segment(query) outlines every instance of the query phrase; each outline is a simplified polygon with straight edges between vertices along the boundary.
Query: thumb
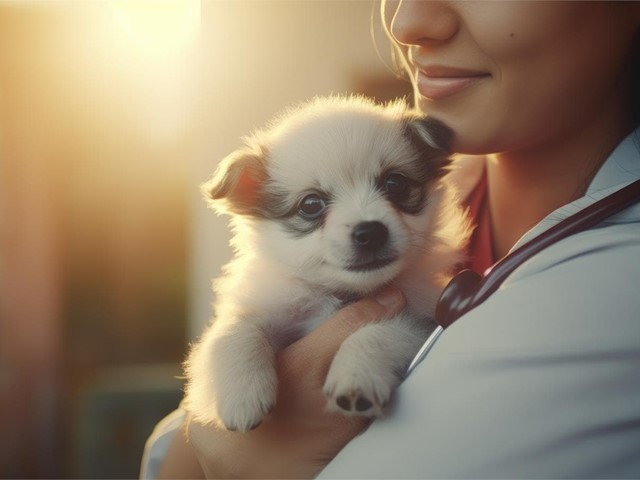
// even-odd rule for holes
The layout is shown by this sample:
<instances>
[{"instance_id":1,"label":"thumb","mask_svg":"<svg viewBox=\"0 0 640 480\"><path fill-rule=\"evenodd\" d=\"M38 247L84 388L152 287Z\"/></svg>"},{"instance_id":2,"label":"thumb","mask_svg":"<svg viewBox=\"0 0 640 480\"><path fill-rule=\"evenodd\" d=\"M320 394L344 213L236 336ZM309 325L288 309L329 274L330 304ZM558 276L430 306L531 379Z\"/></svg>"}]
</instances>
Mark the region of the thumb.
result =
<instances>
[{"instance_id":1,"label":"thumb","mask_svg":"<svg viewBox=\"0 0 640 480\"><path fill-rule=\"evenodd\" d=\"M330 363L340 346L346 338L364 325L387 319L400 312L406 304L406 300L403 294L397 287L389 285L371 296L349 305L338 311L309 334L288 347L282 353L286 358L290 355L296 358L295 362L298 366L307 365L315 370L322 365L321 369L326 372Z\"/></svg>"}]
</instances>

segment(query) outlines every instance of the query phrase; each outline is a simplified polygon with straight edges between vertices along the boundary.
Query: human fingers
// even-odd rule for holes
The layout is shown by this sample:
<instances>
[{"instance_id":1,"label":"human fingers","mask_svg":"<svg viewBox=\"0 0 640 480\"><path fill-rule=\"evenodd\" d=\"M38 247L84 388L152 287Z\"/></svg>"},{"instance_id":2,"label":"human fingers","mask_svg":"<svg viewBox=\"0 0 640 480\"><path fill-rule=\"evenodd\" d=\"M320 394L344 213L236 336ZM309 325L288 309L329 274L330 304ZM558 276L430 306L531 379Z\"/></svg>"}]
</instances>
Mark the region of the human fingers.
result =
<instances>
[{"instance_id":1,"label":"human fingers","mask_svg":"<svg viewBox=\"0 0 640 480\"><path fill-rule=\"evenodd\" d=\"M340 310L309 334L288 347L280 353L281 366L290 366L299 371L303 369L307 374L307 378L323 382L333 357L345 339L350 335L366 324L387 319L400 312L406 304L406 300L403 294L397 287L390 285L385 287L371 296L349 305ZM296 359L292 362L286 361L292 359Z\"/></svg>"},{"instance_id":2,"label":"human fingers","mask_svg":"<svg viewBox=\"0 0 640 480\"><path fill-rule=\"evenodd\" d=\"M278 400L270 418L254 431L243 434L221 430L194 422L188 426L188 434L192 445L208 478L236 477L241 478L309 478L315 476L326 463L352 438L367 425L366 419L348 418L325 410L326 400L322 392L322 386L333 357L344 340L359 328L369 323L383 320L401 311L405 304L404 295L395 287L387 287L374 295L341 309L310 334L279 352L277 364L279 381Z\"/></svg>"}]
</instances>

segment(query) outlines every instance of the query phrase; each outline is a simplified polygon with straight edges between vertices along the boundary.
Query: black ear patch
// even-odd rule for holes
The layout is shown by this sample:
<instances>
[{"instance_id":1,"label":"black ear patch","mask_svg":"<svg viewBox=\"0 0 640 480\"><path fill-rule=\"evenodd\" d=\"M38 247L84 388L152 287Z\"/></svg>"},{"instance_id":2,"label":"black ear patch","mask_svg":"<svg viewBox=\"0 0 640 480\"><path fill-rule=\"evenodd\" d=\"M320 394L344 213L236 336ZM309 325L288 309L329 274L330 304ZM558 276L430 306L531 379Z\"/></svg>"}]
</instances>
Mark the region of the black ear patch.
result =
<instances>
[{"instance_id":1,"label":"black ear patch","mask_svg":"<svg viewBox=\"0 0 640 480\"><path fill-rule=\"evenodd\" d=\"M412 145L418 154L418 161L425 174L425 181L430 181L443 177L448 171L447 167L452 163L449 154L450 142L453 136L453 131L443 123L430 117L413 117L408 120L405 126L405 134Z\"/></svg>"},{"instance_id":2,"label":"black ear patch","mask_svg":"<svg viewBox=\"0 0 640 480\"><path fill-rule=\"evenodd\" d=\"M450 144L453 137L453 131L444 123L431 117L427 116L425 117L416 117L409 120L406 126L406 131L413 143L422 143L427 145L432 148L443 150L445 152L450 153Z\"/></svg>"}]
</instances>

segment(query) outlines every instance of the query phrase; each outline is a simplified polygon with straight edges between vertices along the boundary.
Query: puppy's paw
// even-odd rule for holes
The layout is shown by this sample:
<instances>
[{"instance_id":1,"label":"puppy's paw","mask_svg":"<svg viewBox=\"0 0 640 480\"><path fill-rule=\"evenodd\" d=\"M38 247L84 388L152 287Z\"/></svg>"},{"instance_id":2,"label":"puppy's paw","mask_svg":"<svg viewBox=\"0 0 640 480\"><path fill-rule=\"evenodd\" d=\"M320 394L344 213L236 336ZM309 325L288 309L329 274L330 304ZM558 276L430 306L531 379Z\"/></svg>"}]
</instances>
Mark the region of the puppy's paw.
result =
<instances>
[{"instance_id":1,"label":"puppy's paw","mask_svg":"<svg viewBox=\"0 0 640 480\"><path fill-rule=\"evenodd\" d=\"M331 410L338 411L347 415L359 415L372 417L381 415L384 404L380 405L375 399L373 401L369 398L376 398L363 392L358 388L343 391L329 396L329 407Z\"/></svg>"},{"instance_id":2,"label":"puppy's paw","mask_svg":"<svg viewBox=\"0 0 640 480\"><path fill-rule=\"evenodd\" d=\"M328 410L341 412L346 415L354 415L372 417L381 416L394 388L398 385L399 379L392 369L384 365L377 365L373 363L366 364L362 361L358 362L356 358L349 359L349 353L341 350L333 361L324 385L323 391L328 400Z\"/></svg>"},{"instance_id":3,"label":"puppy's paw","mask_svg":"<svg viewBox=\"0 0 640 480\"><path fill-rule=\"evenodd\" d=\"M214 425L234 431L247 431L257 427L274 406L277 392L277 379L272 355L266 350L249 357L235 357L231 355L221 355L226 352L221 348L211 352L199 344L191 354L186 366L189 381L186 386L184 406L191 413L194 420L206 425Z\"/></svg>"},{"instance_id":4,"label":"puppy's paw","mask_svg":"<svg viewBox=\"0 0 640 480\"><path fill-rule=\"evenodd\" d=\"M247 382L236 381L218 395L217 408L219 421L226 430L244 432L254 429L260 425L273 408L275 404L277 386L274 372L262 372L264 376L254 376Z\"/></svg>"}]
</instances>

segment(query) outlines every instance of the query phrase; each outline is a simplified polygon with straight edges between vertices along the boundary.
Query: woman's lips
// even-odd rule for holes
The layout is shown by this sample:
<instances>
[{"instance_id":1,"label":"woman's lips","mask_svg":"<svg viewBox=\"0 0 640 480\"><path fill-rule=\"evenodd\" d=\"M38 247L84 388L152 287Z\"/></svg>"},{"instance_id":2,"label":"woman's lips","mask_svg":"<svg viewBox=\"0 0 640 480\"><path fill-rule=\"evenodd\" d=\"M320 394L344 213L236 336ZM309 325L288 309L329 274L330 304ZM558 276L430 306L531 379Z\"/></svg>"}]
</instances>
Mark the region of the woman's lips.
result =
<instances>
[{"instance_id":1,"label":"woman's lips","mask_svg":"<svg viewBox=\"0 0 640 480\"><path fill-rule=\"evenodd\" d=\"M440 73L434 74L423 70L419 70L417 76L417 84L418 90L422 96L428 99L435 100L441 99L456 94L470 86L475 84L491 75L487 73L464 73L460 72Z\"/></svg>"}]
</instances>

